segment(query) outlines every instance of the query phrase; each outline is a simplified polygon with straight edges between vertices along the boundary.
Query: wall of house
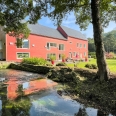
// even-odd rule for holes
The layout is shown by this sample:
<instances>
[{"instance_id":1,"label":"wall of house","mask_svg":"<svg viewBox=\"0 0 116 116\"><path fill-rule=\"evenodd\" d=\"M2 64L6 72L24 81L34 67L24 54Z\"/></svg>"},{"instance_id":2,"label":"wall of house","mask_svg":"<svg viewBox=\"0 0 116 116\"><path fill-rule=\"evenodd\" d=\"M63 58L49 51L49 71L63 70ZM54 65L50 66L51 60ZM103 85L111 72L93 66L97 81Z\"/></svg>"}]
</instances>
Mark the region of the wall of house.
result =
<instances>
[{"instance_id":1,"label":"wall of house","mask_svg":"<svg viewBox=\"0 0 116 116\"><path fill-rule=\"evenodd\" d=\"M47 59L47 54L54 53L56 54L56 58L58 61L59 57L59 54L65 54L67 58L68 56L69 58L69 52L73 53L74 52L78 52L84 54L85 51L87 56L88 54L88 42L84 40L72 38L73 37L69 37L68 40L63 40L55 38L45 37L43 36L30 34L28 38L29 40L29 47L28 49L24 48L17 48L15 44L16 43L16 39L15 38L8 35L6 35L7 37L7 55L6 60L9 61L21 61L21 59L18 59L16 54L19 53L23 52L24 53L29 53L30 55L30 57L42 57L46 59ZM52 47L49 49L47 49L47 42L56 43L57 43L57 47ZM77 47L77 43L79 43L86 44L86 48L79 48ZM59 44L64 44L65 46L64 50L59 50ZM86 57L82 55L82 58L84 58ZM72 57L75 58L75 56Z\"/></svg>"},{"instance_id":2,"label":"wall of house","mask_svg":"<svg viewBox=\"0 0 116 116\"><path fill-rule=\"evenodd\" d=\"M81 39L77 38L79 39L72 37L68 37L68 39L67 48L65 48L69 50L67 51L68 53L66 54L69 54L69 51L72 55L72 59L81 59L85 60L85 57L88 57L88 41L86 40ZM76 56L75 54L76 52Z\"/></svg>"},{"instance_id":3,"label":"wall of house","mask_svg":"<svg viewBox=\"0 0 116 116\"><path fill-rule=\"evenodd\" d=\"M0 45L1 43L0 52L0 60L6 59L6 48L5 43L6 45L5 36L5 32L3 31L3 27L0 26L0 43L1 41Z\"/></svg>"}]
</instances>

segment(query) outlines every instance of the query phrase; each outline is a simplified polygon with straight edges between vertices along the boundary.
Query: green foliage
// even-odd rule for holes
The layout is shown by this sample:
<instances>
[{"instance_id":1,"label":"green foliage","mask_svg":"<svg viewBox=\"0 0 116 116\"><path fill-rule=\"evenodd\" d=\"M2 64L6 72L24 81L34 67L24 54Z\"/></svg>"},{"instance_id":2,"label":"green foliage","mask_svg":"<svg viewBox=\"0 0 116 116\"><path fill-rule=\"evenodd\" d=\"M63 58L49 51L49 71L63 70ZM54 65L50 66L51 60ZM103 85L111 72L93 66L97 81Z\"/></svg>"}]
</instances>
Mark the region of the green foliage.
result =
<instances>
[{"instance_id":1,"label":"green foliage","mask_svg":"<svg viewBox=\"0 0 116 116\"><path fill-rule=\"evenodd\" d=\"M32 58L24 58L22 61L22 63L30 64L37 65L44 65L45 66L47 62L45 59L41 58L34 57Z\"/></svg>"},{"instance_id":2,"label":"green foliage","mask_svg":"<svg viewBox=\"0 0 116 116\"><path fill-rule=\"evenodd\" d=\"M58 82L61 82L76 85L74 84L78 84L76 83L80 80L79 79L76 73L70 68L62 67L64 68L57 68L51 69L49 73L48 74L48 78Z\"/></svg>"},{"instance_id":3,"label":"green foliage","mask_svg":"<svg viewBox=\"0 0 116 116\"><path fill-rule=\"evenodd\" d=\"M68 65L64 62L59 62L61 63L57 63L56 66L66 66Z\"/></svg>"},{"instance_id":4,"label":"green foliage","mask_svg":"<svg viewBox=\"0 0 116 116\"><path fill-rule=\"evenodd\" d=\"M48 63L47 61L46 66L54 66L49 62Z\"/></svg>"},{"instance_id":5,"label":"green foliage","mask_svg":"<svg viewBox=\"0 0 116 116\"><path fill-rule=\"evenodd\" d=\"M96 58L96 53L94 52L89 52L89 54L88 55L92 57L90 58Z\"/></svg>"},{"instance_id":6,"label":"green foliage","mask_svg":"<svg viewBox=\"0 0 116 116\"><path fill-rule=\"evenodd\" d=\"M16 38L16 41L18 42L15 43L18 48L21 48L23 44L22 39L23 38Z\"/></svg>"},{"instance_id":7,"label":"green foliage","mask_svg":"<svg viewBox=\"0 0 116 116\"><path fill-rule=\"evenodd\" d=\"M22 96L20 97L24 96L23 86L24 85L20 84L19 83L18 88L16 92L18 95L18 96Z\"/></svg>"},{"instance_id":8,"label":"green foliage","mask_svg":"<svg viewBox=\"0 0 116 116\"><path fill-rule=\"evenodd\" d=\"M67 57L65 56L67 55L63 54L61 56L63 60Z\"/></svg>"},{"instance_id":9,"label":"green foliage","mask_svg":"<svg viewBox=\"0 0 116 116\"><path fill-rule=\"evenodd\" d=\"M54 55L50 55L50 60L52 61L56 60L56 56Z\"/></svg>"},{"instance_id":10,"label":"green foliage","mask_svg":"<svg viewBox=\"0 0 116 116\"><path fill-rule=\"evenodd\" d=\"M5 103L3 108L2 111L2 115L5 116L18 116L19 115L24 116L28 116L29 114L29 110L31 106L30 100L27 98L24 99L24 98L21 100L13 101L9 100Z\"/></svg>"},{"instance_id":11,"label":"green foliage","mask_svg":"<svg viewBox=\"0 0 116 116\"><path fill-rule=\"evenodd\" d=\"M113 31L106 33L103 34L103 38L105 49L105 51L109 53L109 52L113 51L111 52L116 52L116 30L113 30Z\"/></svg>"},{"instance_id":12,"label":"green foliage","mask_svg":"<svg viewBox=\"0 0 116 116\"><path fill-rule=\"evenodd\" d=\"M89 52L95 52L95 48L94 39L92 38L88 38L88 48Z\"/></svg>"},{"instance_id":13,"label":"green foliage","mask_svg":"<svg viewBox=\"0 0 116 116\"><path fill-rule=\"evenodd\" d=\"M85 67L91 69L97 69L97 66L94 64L86 64Z\"/></svg>"}]
</instances>

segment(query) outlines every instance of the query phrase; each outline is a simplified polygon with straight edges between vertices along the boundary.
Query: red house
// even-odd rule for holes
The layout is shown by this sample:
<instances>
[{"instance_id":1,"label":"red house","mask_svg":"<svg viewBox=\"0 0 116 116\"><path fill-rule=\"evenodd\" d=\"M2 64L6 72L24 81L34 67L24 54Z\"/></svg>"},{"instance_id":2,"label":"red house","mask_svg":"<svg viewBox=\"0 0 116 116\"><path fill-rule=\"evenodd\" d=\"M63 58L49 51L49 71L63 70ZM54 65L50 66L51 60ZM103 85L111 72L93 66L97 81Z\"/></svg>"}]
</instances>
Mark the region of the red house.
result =
<instances>
[{"instance_id":1,"label":"red house","mask_svg":"<svg viewBox=\"0 0 116 116\"><path fill-rule=\"evenodd\" d=\"M88 42L84 35L77 31L64 26L60 26L56 29L48 28L50 27L43 26L39 24L34 24L36 25L29 24L28 27L29 28L31 32L28 38L29 39L23 39L23 44L21 47L17 47L15 43L16 43L16 38L8 35L9 34L5 34L2 30L2 28L1 26L0 33L0 57L1 61L3 59L7 61L21 61L22 58L29 57L41 57L47 59L49 59L51 53L52 54L56 56L56 60L61 60L61 55L64 54L67 58L74 59L86 59L84 58L88 56Z\"/></svg>"}]
</instances>

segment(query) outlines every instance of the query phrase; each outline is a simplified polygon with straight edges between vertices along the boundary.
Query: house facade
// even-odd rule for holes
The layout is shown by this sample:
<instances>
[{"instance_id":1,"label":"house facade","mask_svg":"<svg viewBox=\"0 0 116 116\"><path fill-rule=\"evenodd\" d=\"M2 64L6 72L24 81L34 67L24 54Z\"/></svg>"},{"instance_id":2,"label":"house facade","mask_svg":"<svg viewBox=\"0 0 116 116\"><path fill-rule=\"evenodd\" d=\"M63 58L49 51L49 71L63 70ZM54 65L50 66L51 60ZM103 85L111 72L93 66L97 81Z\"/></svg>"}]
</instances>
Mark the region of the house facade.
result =
<instances>
[{"instance_id":1,"label":"house facade","mask_svg":"<svg viewBox=\"0 0 116 116\"><path fill-rule=\"evenodd\" d=\"M2 27L1 26L0 35L0 59L3 59L7 61L20 61L24 58L29 57L41 57L45 59L49 59L51 54L56 56L56 60L61 60L61 55L63 54L67 57L65 58L74 59L85 59L85 57L88 57L88 42L86 38L81 33L77 31L64 26L60 26L56 29L54 29L40 25L41 24L34 24L36 25L29 24L28 27L30 30L31 31L29 36L28 39L23 39L23 44L21 47L17 47L16 44L17 41L15 37L10 36L2 31Z\"/></svg>"}]
</instances>

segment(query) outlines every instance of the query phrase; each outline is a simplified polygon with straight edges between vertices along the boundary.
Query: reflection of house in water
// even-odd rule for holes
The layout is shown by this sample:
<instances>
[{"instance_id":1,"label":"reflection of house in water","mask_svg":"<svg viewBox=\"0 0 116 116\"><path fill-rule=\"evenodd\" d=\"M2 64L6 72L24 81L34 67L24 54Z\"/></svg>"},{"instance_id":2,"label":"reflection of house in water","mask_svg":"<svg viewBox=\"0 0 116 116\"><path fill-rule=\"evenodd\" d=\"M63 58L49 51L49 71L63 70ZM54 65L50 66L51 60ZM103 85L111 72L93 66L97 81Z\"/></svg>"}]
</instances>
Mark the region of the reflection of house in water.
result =
<instances>
[{"instance_id":1,"label":"reflection of house in water","mask_svg":"<svg viewBox=\"0 0 116 116\"><path fill-rule=\"evenodd\" d=\"M53 86L57 85L58 84L52 81L50 81L46 79L39 79L41 80L36 80L22 83L23 87L23 90L26 95L29 94L40 91L41 90L47 89ZM15 99L17 97L17 93L16 92L18 88L18 84L19 86L18 81L9 81L5 84L8 84L7 89L7 99Z\"/></svg>"}]
</instances>

